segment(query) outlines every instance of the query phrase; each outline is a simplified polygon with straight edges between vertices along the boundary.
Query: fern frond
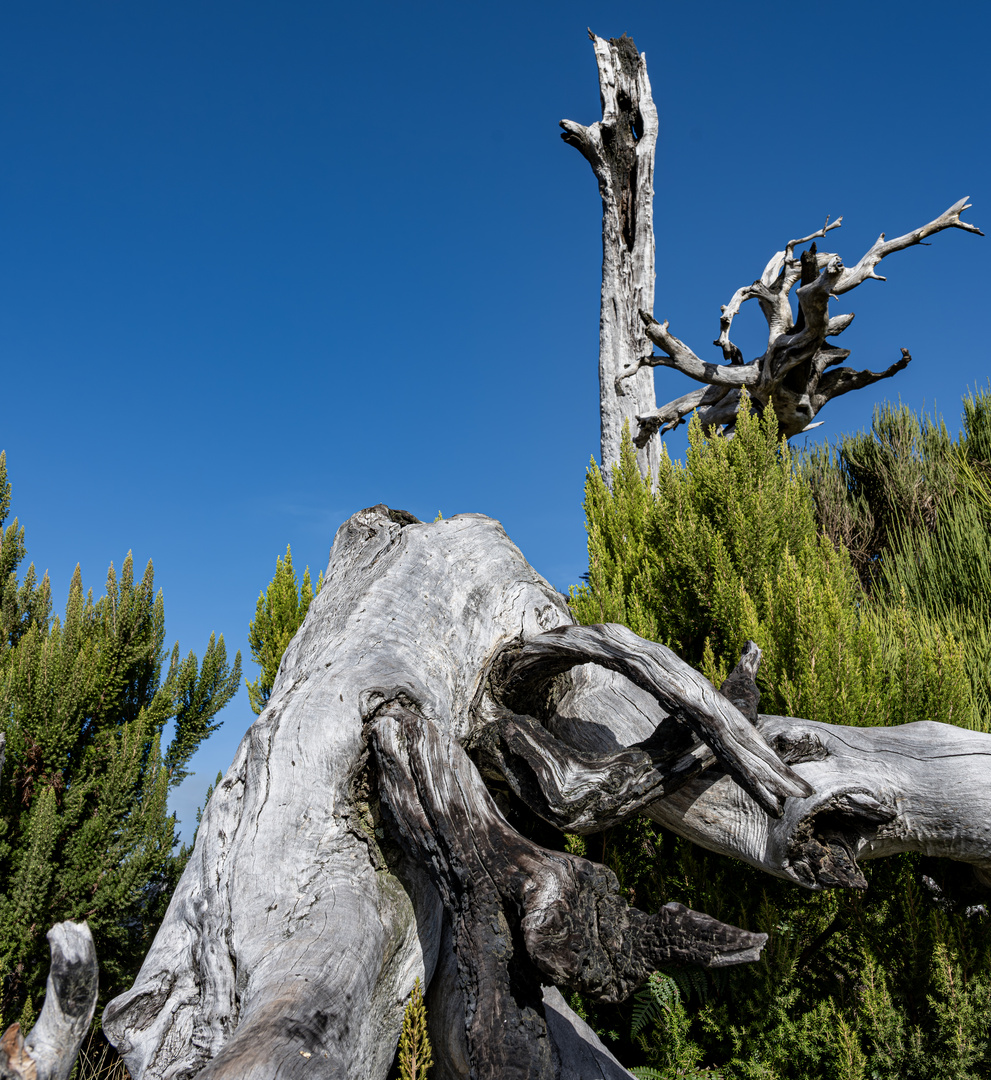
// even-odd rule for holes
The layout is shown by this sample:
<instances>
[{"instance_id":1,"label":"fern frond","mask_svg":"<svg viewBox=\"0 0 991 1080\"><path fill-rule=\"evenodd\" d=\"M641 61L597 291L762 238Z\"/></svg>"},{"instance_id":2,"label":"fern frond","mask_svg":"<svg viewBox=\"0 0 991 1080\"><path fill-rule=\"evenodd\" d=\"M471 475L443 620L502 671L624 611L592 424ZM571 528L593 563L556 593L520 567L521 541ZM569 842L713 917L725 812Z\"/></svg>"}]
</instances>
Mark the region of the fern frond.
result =
<instances>
[{"instance_id":1,"label":"fern frond","mask_svg":"<svg viewBox=\"0 0 991 1080\"><path fill-rule=\"evenodd\" d=\"M634 1038L651 1024L663 1022L665 1013L670 1013L674 1004L680 999L681 993L678 984L671 976L661 972L654 972L636 994L634 1000L631 1028L631 1034Z\"/></svg>"}]
</instances>

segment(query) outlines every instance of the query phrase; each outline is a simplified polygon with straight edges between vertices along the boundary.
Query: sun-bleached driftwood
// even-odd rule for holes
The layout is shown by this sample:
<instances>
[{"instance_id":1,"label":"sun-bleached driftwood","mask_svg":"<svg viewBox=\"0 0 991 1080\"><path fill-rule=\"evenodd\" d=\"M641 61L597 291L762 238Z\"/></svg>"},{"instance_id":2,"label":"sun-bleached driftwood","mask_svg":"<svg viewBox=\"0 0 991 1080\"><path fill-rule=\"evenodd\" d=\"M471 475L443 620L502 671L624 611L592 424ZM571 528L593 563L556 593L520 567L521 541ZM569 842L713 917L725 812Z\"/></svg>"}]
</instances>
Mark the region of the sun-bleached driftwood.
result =
<instances>
[{"instance_id":1,"label":"sun-bleached driftwood","mask_svg":"<svg viewBox=\"0 0 991 1080\"><path fill-rule=\"evenodd\" d=\"M0 1077L4 1080L67 1080L75 1063L83 1040L87 1034L97 1004L99 973L92 935L86 923L61 922L47 933L51 954L51 963L41 1016L25 1039L18 1023L12 1024L0 1038ZM0 756L4 744L0 739Z\"/></svg>"},{"instance_id":2,"label":"sun-bleached driftwood","mask_svg":"<svg viewBox=\"0 0 991 1080\"><path fill-rule=\"evenodd\" d=\"M606 473L618 462L623 424L628 422L642 473L657 476L659 436L675 428L697 410L705 430L732 432L744 388L755 410L774 409L782 436L790 437L816 426L813 419L830 400L897 374L912 360L908 350L882 372L839 367L851 353L828 342L852 324L854 313L830 315L828 303L869 279L886 280L875 271L881 260L950 227L984 235L959 215L970 205L962 198L933 221L889 241L883 233L853 267L846 267L838 255L817 250L816 243L842 224L842 217L803 237L791 240L770 259L759 279L738 289L722 308L716 345L722 353L722 363L706 362L669 330L669 322L654 319L653 172L659 128L643 54L639 54L631 38L603 40L590 32L598 67L603 120L589 127L563 120L564 140L582 151L598 179L603 208L603 261L600 326L600 365L601 463ZM730 337L733 322L744 302L756 298L769 328L765 353L748 363ZM673 368L705 386L657 407L651 368Z\"/></svg>"},{"instance_id":3,"label":"sun-bleached driftwood","mask_svg":"<svg viewBox=\"0 0 991 1080\"><path fill-rule=\"evenodd\" d=\"M499 801L510 797L557 825L590 832L642 811L681 834L808 887L858 884L857 859L913 848L960 859L991 872L991 738L933 723L890 729L851 729L757 714L757 650L749 648L719 694L673 655L619 627L574 627L566 600L535 573L495 521L473 514L429 524L377 506L353 516L337 534L324 585L284 658L268 707L250 729L203 816L192 856L134 987L108 1005L103 1024L135 1078L385 1077L392 1062L405 1002L417 976L424 981L438 1080L455 1077L628 1076L553 990L556 985L611 999L625 995L662 958L717 964L753 958L762 940L679 907L651 917L626 906L609 871L561 851L547 851L511 827ZM491 796L487 776L518 793Z\"/></svg>"}]
</instances>

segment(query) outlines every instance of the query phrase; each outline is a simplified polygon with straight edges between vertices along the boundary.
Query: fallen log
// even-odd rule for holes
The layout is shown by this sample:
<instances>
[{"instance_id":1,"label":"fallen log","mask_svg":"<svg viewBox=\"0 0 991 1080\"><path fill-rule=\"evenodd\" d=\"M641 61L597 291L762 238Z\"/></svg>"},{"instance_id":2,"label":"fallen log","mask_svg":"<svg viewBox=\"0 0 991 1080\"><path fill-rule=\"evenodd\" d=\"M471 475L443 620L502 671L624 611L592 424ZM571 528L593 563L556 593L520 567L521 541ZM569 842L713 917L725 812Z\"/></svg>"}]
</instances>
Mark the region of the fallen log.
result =
<instances>
[{"instance_id":1,"label":"fallen log","mask_svg":"<svg viewBox=\"0 0 991 1080\"><path fill-rule=\"evenodd\" d=\"M677 961L716 965L754 959L764 939L673 904L652 917L627 905L608 869L538 845L513 828L485 783L494 780L525 808L559 828L590 833L642 811L680 834L810 888L860 883L856 859L918 848L991 868L987 783L991 738L937 724L855 730L757 714L756 652L750 648L720 694L669 651L618 627L576 627L564 598L531 568L496 521L474 514L428 524L380 505L356 514L338 531L323 588L287 651L267 707L250 729L203 815L193 853L134 986L107 1006L103 1026L136 1078L385 1077L392 1064L406 1000L417 976L425 987L436 1078L629 1076L567 1006L557 987L613 1001L625 996L659 964Z\"/></svg>"}]
</instances>

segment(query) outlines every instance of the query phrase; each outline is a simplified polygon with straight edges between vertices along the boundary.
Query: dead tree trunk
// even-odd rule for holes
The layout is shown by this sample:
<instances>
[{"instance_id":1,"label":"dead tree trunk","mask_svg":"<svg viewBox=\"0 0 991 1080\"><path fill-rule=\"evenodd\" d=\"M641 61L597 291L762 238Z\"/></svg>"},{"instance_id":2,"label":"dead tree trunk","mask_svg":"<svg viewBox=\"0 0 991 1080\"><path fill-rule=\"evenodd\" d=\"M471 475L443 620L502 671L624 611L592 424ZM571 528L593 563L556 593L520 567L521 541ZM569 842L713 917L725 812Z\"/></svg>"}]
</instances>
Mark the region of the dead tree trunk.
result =
<instances>
[{"instance_id":1,"label":"dead tree trunk","mask_svg":"<svg viewBox=\"0 0 991 1080\"><path fill-rule=\"evenodd\" d=\"M638 311L654 309L653 171L658 124L644 57L639 54L631 37L605 40L590 33L598 68L603 119L587 127L569 120L561 120L562 139L579 150L591 166L598 182L602 203L602 238L603 248L599 359L601 460L604 471L619 460L623 424L628 422L631 435L637 435L639 415L652 413L656 406L652 373L642 368L639 361L652 352ZM637 457L642 474L658 475L659 445L655 439L640 446Z\"/></svg>"},{"instance_id":2,"label":"dead tree trunk","mask_svg":"<svg viewBox=\"0 0 991 1080\"><path fill-rule=\"evenodd\" d=\"M137 1080L175 1078L386 1077L393 1059L405 1002L417 975L425 983L437 1080L445 1078L629 1077L566 1005L557 987L612 1001L624 997L659 964L674 961L716 966L755 958L765 939L673 904L652 916L628 907L611 872L584 859L539 846L511 826L506 814L532 812L558 828L590 834L640 810L692 839L812 888L860 883L856 859L915 848L964 860L991 872L991 738L936 724L853 731L791 718L757 717L753 677L760 654L750 648L720 693L669 651L616 626L575 627L563 598L531 569L496 521L473 514L425 525L405 514L378 507L357 514L338 531L323 589L285 656L268 706L249 731L204 814L192 856L134 987L108 1005L103 1025Z\"/></svg>"},{"instance_id":3,"label":"dead tree trunk","mask_svg":"<svg viewBox=\"0 0 991 1080\"><path fill-rule=\"evenodd\" d=\"M829 316L828 303L870 278L885 281L874 269L886 255L920 243L936 232L955 227L983 236L977 227L959 218L968 205L965 196L932 222L887 242L883 234L853 268L846 268L838 255L816 251L814 242L842 224L842 217L807 236L791 241L769 261L759 279L737 290L721 311L719 337L712 343L721 349L723 363L706 362L653 318L655 254L652 218L654 161L658 127L645 61L629 37L606 41L590 33L598 66L603 120L587 127L564 119L562 138L586 156L598 180L603 206L603 263L600 324L600 362L601 464L607 475L619 458L623 424L629 423L641 472L657 474L659 437L684 422L696 409L705 430L732 432L744 388L757 412L773 406L782 436L789 437L817 426L812 420L829 400L897 374L912 360L907 349L901 349L901 358L880 373L839 366L851 353L826 342L849 327L854 313ZM757 299L769 327L765 353L748 363L729 336L735 316L748 299ZM700 388L657 408L652 367L671 367L704 385ZM796 256L796 249L812 241L812 249ZM799 307L791 307L793 291Z\"/></svg>"}]
</instances>

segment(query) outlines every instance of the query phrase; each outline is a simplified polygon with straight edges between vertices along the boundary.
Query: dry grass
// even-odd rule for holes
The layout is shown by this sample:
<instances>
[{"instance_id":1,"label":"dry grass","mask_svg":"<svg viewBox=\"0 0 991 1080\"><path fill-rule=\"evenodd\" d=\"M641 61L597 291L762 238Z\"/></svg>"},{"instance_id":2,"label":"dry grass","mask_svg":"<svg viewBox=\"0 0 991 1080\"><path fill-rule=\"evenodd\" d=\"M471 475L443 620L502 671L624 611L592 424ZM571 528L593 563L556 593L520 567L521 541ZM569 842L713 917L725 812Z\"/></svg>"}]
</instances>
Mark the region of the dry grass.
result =
<instances>
[{"instance_id":1,"label":"dry grass","mask_svg":"<svg viewBox=\"0 0 991 1080\"><path fill-rule=\"evenodd\" d=\"M73 1075L73 1080L130 1080L130 1075L116 1051L106 1040L98 1030L93 1030L80 1052Z\"/></svg>"}]
</instances>

